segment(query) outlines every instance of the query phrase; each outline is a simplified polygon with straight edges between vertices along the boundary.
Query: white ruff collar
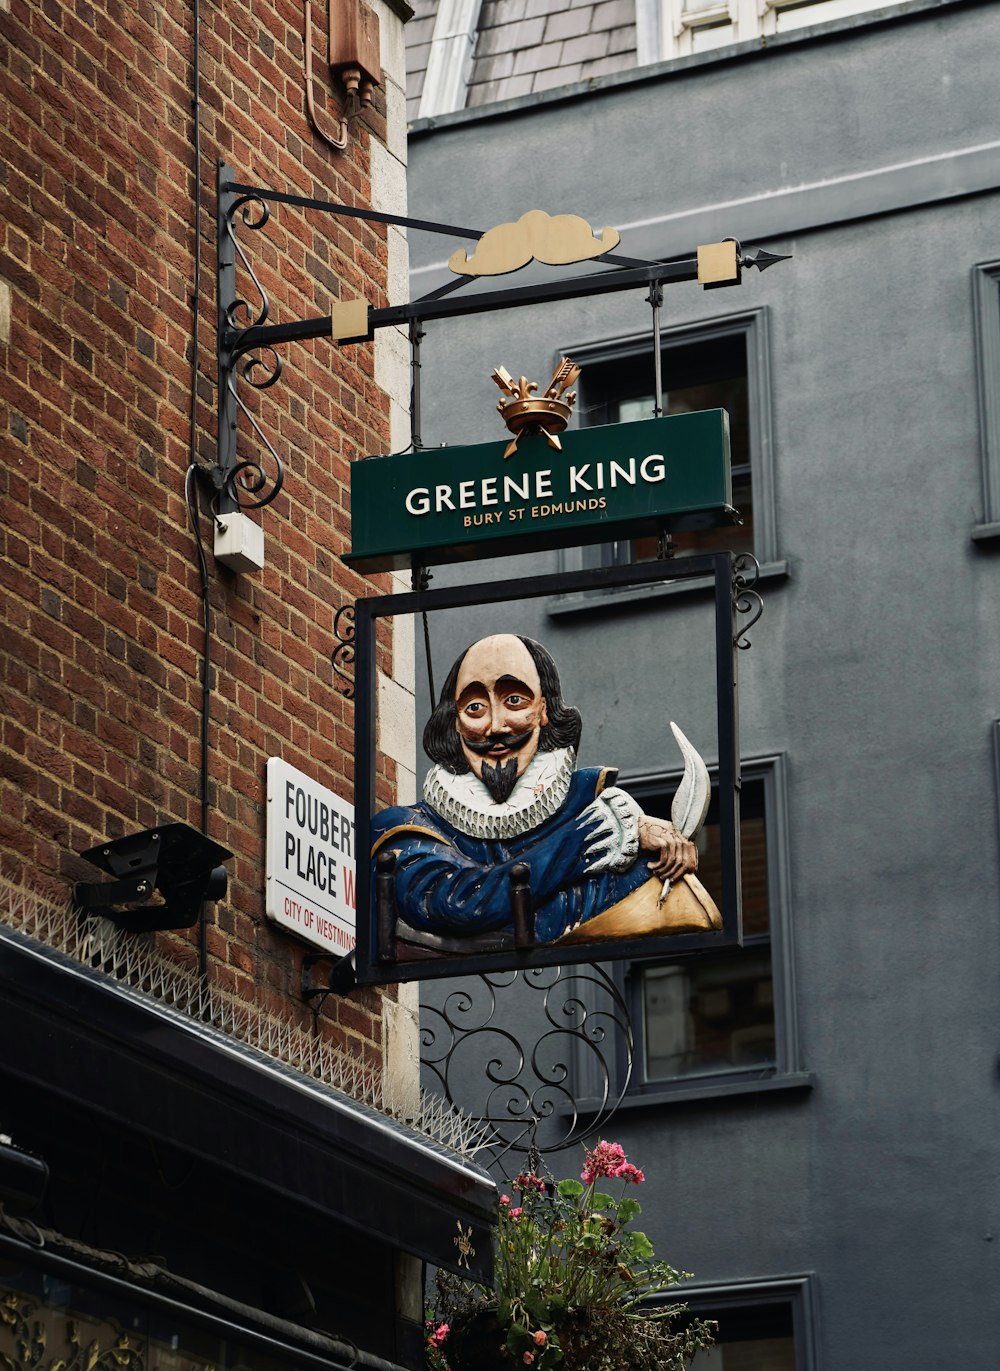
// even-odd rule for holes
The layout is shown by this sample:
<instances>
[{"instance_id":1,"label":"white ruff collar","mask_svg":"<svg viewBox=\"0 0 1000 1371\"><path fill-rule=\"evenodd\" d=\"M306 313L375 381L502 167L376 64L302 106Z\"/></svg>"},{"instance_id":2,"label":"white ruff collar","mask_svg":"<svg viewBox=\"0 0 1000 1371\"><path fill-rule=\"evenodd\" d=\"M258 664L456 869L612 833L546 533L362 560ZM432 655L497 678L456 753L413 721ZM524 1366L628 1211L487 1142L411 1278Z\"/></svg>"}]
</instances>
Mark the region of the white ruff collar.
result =
<instances>
[{"instance_id":1,"label":"white ruff collar","mask_svg":"<svg viewBox=\"0 0 1000 1371\"><path fill-rule=\"evenodd\" d=\"M423 789L424 801L452 826L468 836L484 839L505 839L515 837L536 827L556 813L566 799L575 762L575 752L571 747L549 752L537 752L505 802L497 805L485 784L470 771L456 776L438 764L428 772Z\"/></svg>"}]
</instances>

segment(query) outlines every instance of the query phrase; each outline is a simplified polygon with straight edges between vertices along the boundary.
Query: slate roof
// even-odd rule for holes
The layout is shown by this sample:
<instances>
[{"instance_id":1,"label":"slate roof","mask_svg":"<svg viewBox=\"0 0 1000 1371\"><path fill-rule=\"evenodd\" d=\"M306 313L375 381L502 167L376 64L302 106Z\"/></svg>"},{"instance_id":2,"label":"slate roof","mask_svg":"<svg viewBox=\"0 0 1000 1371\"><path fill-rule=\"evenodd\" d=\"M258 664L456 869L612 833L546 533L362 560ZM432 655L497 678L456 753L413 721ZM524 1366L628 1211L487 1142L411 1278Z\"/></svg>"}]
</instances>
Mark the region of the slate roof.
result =
<instances>
[{"instance_id":1,"label":"slate roof","mask_svg":"<svg viewBox=\"0 0 1000 1371\"><path fill-rule=\"evenodd\" d=\"M438 4L438 0L413 0L414 16L405 27L407 79L406 77L407 115L410 120L417 118Z\"/></svg>"},{"instance_id":2,"label":"slate roof","mask_svg":"<svg viewBox=\"0 0 1000 1371\"><path fill-rule=\"evenodd\" d=\"M635 67L636 61L635 0L482 0L471 76L466 95L466 107L496 102ZM412 119L417 117L438 0L417 0L415 18L406 26L408 115Z\"/></svg>"}]
</instances>

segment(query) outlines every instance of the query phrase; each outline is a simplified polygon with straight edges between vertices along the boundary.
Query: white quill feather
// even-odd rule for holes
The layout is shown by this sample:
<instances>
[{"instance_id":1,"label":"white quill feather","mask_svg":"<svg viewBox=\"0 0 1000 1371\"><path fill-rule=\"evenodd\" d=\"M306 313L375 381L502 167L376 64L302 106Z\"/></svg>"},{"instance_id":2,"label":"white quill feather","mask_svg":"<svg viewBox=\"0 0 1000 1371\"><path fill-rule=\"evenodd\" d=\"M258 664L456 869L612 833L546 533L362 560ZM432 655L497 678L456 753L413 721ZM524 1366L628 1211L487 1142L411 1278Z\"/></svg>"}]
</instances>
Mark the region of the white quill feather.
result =
<instances>
[{"instance_id":1,"label":"white quill feather","mask_svg":"<svg viewBox=\"0 0 1000 1371\"><path fill-rule=\"evenodd\" d=\"M672 721L670 726L684 759L685 770L672 802L671 819L674 826L685 838L692 839L704 822L709 806L711 794L711 785L708 771L704 761L678 726Z\"/></svg>"}]
</instances>

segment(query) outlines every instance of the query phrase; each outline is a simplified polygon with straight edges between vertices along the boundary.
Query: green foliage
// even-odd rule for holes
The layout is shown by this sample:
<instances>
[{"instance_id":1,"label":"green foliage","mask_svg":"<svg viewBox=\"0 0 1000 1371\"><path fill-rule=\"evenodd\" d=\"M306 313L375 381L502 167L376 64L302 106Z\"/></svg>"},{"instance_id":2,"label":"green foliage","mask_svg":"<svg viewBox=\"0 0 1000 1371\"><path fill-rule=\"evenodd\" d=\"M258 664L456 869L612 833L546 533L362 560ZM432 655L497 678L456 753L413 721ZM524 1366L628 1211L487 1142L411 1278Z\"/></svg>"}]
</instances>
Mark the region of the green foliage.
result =
<instances>
[{"instance_id":1,"label":"green foliage","mask_svg":"<svg viewBox=\"0 0 1000 1371\"><path fill-rule=\"evenodd\" d=\"M521 1204L501 1196L496 1237L494 1286L485 1288L439 1273L437 1306L428 1319L428 1364L431 1371L548 1371L560 1365L562 1371L682 1371L696 1351L711 1345L714 1324L684 1318L684 1305L661 1303L663 1295L677 1285L683 1274L656 1256L647 1235L628 1226L641 1210L636 1200L595 1190L597 1178L621 1179L622 1185L641 1182L644 1174L628 1164L619 1145L602 1143L588 1156L582 1180L565 1179L552 1186L530 1171L515 1180Z\"/></svg>"}]
</instances>

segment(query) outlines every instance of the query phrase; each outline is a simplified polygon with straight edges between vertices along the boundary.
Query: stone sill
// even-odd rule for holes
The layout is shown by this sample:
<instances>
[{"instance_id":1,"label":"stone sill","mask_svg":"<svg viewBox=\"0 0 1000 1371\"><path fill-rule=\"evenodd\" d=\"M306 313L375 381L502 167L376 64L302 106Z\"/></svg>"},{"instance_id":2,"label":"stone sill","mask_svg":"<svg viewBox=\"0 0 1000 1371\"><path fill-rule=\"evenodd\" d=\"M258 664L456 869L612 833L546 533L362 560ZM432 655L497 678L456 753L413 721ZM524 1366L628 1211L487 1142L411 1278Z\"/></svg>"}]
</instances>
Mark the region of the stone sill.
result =
<instances>
[{"instance_id":1,"label":"stone sill","mask_svg":"<svg viewBox=\"0 0 1000 1371\"><path fill-rule=\"evenodd\" d=\"M617 1110L629 1110L651 1106L662 1106L697 1101L723 1100L746 1095L758 1095L763 1093L806 1092L813 1088L815 1081L813 1073L800 1071L779 1073L772 1071L765 1075L749 1078L741 1073L733 1076L704 1077L667 1084L651 1085L626 1095L619 1105ZM597 1100L576 1100L576 1108L581 1115L598 1111L601 1105Z\"/></svg>"},{"instance_id":2,"label":"stone sill","mask_svg":"<svg viewBox=\"0 0 1000 1371\"><path fill-rule=\"evenodd\" d=\"M546 605L547 615L557 618L588 612L592 613L626 606L690 596L712 590L715 582L709 577L698 577L680 581L658 583L604 591L581 592L551 598ZM786 580L790 573L787 561L782 559L761 564L759 582Z\"/></svg>"},{"instance_id":3,"label":"stone sill","mask_svg":"<svg viewBox=\"0 0 1000 1371\"><path fill-rule=\"evenodd\" d=\"M1000 543L1000 522L990 522L975 525L972 530L971 535L973 542L980 544Z\"/></svg>"}]
</instances>

